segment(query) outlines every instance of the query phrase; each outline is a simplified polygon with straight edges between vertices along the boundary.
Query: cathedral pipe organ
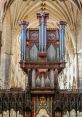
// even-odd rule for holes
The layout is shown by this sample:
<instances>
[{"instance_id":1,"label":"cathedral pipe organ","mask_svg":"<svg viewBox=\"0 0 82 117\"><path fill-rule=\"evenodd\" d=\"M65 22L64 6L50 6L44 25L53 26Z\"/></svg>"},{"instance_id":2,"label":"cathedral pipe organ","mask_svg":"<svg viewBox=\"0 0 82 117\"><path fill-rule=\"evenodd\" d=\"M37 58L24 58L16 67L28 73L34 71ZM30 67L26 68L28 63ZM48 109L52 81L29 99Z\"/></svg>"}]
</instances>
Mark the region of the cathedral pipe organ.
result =
<instances>
[{"instance_id":1,"label":"cathedral pipe organ","mask_svg":"<svg viewBox=\"0 0 82 117\"><path fill-rule=\"evenodd\" d=\"M62 67L63 69L65 64L64 57L65 53L64 44L64 37L65 27L66 23L62 21L61 23L60 21L59 29L47 28L47 19L49 18L49 14L47 13L42 12L37 14L37 18L39 19L39 30L38 28L36 29L28 29L28 26L26 29L26 27L28 23L24 21L20 24L22 32L21 30L21 59L20 63L21 67L22 68L26 70L28 68L33 68L33 67L37 69L38 68L51 68L56 69L54 68L60 69L61 72ZM28 38L27 36L28 34Z\"/></svg>"},{"instance_id":2,"label":"cathedral pipe organ","mask_svg":"<svg viewBox=\"0 0 82 117\"><path fill-rule=\"evenodd\" d=\"M4 117L3 112L8 110L9 114L9 117L11 117L11 109L13 109L16 111L16 115L14 116L18 117L17 112L19 111L20 115L21 113L23 117L63 117L65 111L69 111L69 117L70 117L70 111L75 108L76 116L77 117L77 110L82 111L82 93L77 90L74 91L60 90L58 84L58 74L64 69L65 65L65 57L64 59L65 53L65 30L66 22L62 21L60 21L59 25L59 29L51 28L47 28L47 21L49 17L49 13L42 12L37 14L37 17L39 21L39 28L34 28L32 29L28 28L29 23L25 21L23 21L19 23L21 31L21 41L20 50L21 52L20 63L19 63L21 68L25 73L28 77L28 83L27 83L25 91L24 91L20 88L13 88L13 87L9 90L3 89L5 90L0 90L0 111L2 115L2 117Z\"/></svg>"}]
</instances>

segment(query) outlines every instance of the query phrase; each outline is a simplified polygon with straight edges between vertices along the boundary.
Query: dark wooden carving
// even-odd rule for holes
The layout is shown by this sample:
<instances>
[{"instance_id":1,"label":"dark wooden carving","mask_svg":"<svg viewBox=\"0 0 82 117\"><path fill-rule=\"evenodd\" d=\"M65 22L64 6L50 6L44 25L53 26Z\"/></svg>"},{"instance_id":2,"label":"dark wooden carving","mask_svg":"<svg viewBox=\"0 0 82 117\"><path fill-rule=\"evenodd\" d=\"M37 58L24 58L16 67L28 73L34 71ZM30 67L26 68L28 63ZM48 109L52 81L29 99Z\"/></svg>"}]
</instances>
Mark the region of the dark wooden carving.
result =
<instances>
[{"instance_id":1,"label":"dark wooden carving","mask_svg":"<svg viewBox=\"0 0 82 117\"><path fill-rule=\"evenodd\" d=\"M17 112L18 110L22 115L24 111L25 112L31 111L31 97L29 87L28 85L26 91L21 91L23 90L17 91L17 89L10 91L12 90L0 90L0 112L9 110L13 109ZM76 111L80 110L78 111L82 111L82 92L78 93L77 89L75 92L69 91L66 92L65 90L60 90L55 92L53 93L55 93L53 107L54 105L54 112L61 112L61 111L63 112L65 110L72 111L70 110L75 109Z\"/></svg>"}]
</instances>

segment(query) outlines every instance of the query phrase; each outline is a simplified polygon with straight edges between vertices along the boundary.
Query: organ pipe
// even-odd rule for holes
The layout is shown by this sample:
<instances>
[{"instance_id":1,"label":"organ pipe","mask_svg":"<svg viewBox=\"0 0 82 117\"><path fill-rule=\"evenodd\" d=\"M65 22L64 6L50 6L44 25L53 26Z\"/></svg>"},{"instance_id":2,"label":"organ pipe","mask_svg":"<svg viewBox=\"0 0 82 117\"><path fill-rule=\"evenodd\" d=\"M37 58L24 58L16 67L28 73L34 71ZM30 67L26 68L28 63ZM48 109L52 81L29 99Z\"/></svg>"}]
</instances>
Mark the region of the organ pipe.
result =
<instances>
[{"instance_id":1,"label":"organ pipe","mask_svg":"<svg viewBox=\"0 0 82 117\"><path fill-rule=\"evenodd\" d=\"M57 29L56 33L56 37L58 41L57 42L57 61L59 61L59 29Z\"/></svg>"},{"instance_id":2,"label":"organ pipe","mask_svg":"<svg viewBox=\"0 0 82 117\"><path fill-rule=\"evenodd\" d=\"M24 21L23 21L20 23L19 24L21 28L21 60L25 61L26 59L26 47L27 35L27 30L28 22Z\"/></svg>"},{"instance_id":3,"label":"organ pipe","mask_svg":"<svg viewBox=\"0 0 82 117\"><path fill-rule=\"evenodd\" d=\"M59 29L59 33L60 45L60 61L64 61L65 55L65 38L64 40L65 34L65 30L66 22L62 21L60 21Z\"/></svg>"},{"instance_id":4,"label":"organ pipe","mask_svg":"<svg viewBox=\"0 0 82 117\"><path fill-rule=\"evenodd\" d=\"M39 19L39 51L42 52L46 52L46 43L47 45L46 41L46 37L47 25L46 27L47 19L49 14L45 13L46 12L42 12L37 14L37 18Z\"/></svg>"}]
</instances>

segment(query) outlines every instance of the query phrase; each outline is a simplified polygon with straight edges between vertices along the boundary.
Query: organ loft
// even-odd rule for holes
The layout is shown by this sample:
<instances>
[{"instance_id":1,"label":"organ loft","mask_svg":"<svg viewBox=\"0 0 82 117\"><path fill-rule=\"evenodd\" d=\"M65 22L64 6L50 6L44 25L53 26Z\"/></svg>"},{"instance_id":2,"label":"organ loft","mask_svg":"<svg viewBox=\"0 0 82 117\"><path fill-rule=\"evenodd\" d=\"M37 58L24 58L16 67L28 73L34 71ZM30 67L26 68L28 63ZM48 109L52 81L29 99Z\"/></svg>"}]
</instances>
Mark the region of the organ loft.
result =
<instances>
[{"instance_id":1,"label":"organ loft","mask_svg":"<svg viewBox=\"0 0 82 117\"><path fill-rule=\"evenodd\" d=\"M63 117L67 110L68 112L70 117L70 111L75 108L76 116L77 117L77 114L78 110L82 111L82 94L80 91L79 94L77 89L73 92L59 89L58 79L58 75L65 67L66 62L65 59L65 28L67 24L65 21L60 21L58 24L58 28L47 28L47 22L49 18L49 13L45 12L41 12L36 14L38 22L39 20L39 24L38 28L29 28L29 22L25 21L23 21L19 22L20 31L21 35L20 54L20 62L19 60L20 67L24 73L28 76L28 81L26 81L26 86L24 91L20 88L10 88L9 90L5 89L0 90L0 112L2 117L4 117L3 112L4 111L9 111L8 116L11 117L11 109L14 109L15 113L15 117L18 117L17 112L19 111L20 114L24 117Z\"/></svg>"}]
</instances>

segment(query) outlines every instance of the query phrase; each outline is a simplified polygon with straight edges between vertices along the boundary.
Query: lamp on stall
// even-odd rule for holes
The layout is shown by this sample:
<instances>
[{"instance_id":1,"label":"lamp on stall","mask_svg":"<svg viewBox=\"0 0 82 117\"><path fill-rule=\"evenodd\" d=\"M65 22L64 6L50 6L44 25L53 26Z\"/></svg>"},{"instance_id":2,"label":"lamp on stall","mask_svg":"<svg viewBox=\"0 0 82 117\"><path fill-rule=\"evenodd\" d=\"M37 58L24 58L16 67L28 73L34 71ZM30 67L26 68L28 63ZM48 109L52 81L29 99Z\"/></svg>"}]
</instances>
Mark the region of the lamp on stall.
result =
<instances>
[{"instance_id":1,"label":"lamp on stall","mask_svg":"<svg viewBox=\"0 0 82 117\"><path fill-rule=\"evenodd\" d=\"M31 109L30 108L26 108L25 117L31 117Z\"/></svg>"}]
</instances>

